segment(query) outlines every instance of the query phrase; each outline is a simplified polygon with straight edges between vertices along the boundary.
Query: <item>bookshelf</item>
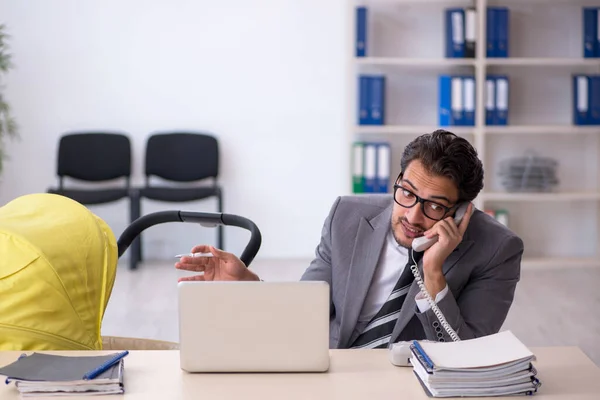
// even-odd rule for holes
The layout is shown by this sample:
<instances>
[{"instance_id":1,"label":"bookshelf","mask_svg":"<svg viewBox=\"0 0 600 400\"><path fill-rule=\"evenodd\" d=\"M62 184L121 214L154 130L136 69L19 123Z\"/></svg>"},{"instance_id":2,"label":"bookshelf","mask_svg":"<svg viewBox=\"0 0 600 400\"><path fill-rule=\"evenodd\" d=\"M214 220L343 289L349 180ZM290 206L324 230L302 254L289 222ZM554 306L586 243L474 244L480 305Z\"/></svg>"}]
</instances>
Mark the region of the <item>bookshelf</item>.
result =
<instances>
[{"instance_id":1,"label":"bookshelf","mask_svg":"<svg viewBox=\"0 0 600 400\"><path fill-rule=\"evenodd\" d=\"M583 58L583 7L600 7L600 0L355 0L348 3L348 82L347 121L349 161L352 166L352 144L357 141L388 142L391 147L390 187L398 172L402 149L417 136L442 127L469 140L477 149L485 169L485 187L474 203L480 210L502 210L508 212L508 226L523 238L525 245L523 268L600 267L600 125L573 125L572 74L600 74L600 58ZM526 150L557 160L558 185L550 192L509 192L500 184L499 165L506 158L524 156ZM439 75L469 75L475 77L475 122L473 126L439 126ZM459 7L476 9L475 58L447 58L445 52L445 9ZM358 119L359 86L358 78L360 74L385 76L385 120L382 125L362 125ZM487 7L507 7L509 11L509 55L505 58L486 58ZM509 113L507 125L486 125L486 79L487 75L503 75L509 78ZM356 9L359 5L367 8L367 55L356 57ZM352 193L352 175L346 180Z\"/></svg>"}]
</instances>

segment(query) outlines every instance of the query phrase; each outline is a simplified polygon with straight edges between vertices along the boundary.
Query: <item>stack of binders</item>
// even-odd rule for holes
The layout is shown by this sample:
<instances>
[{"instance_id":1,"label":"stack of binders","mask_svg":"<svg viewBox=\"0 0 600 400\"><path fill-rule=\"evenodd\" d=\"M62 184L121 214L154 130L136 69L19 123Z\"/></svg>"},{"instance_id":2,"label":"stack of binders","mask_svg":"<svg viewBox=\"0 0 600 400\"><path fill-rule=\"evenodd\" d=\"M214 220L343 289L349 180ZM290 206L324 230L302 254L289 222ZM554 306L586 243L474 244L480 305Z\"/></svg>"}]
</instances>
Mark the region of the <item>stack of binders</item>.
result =
<instances>
[{"instance_id":1,"label":"stack of binders","mask_svg":"<svg viewBox=\"0 0 600 400\"><path fill-rule=\"evenodd\" d=\"M476 23L477 25L476 10L473 8L451 8L445 10L445 54L447 58L475 58L476 54Z\"/></svg>"},{"instance_id":2,"label":"stack of binders","mask_svg":"<svg viewBox=\"0 0 600 400\"><path fill-rule=\"evenodd\" d=\"M475 126L476 90L474 76L454 75L440 75L439 80L439 126ZM485 109L486 125L508 125L509 111L509 78L505 75L488 75L486 79L485 94Z\"/></svg>"},{"instance_id":3,"label":"stack of binders","mask_svg":"<svg viewBox=\"0 0 600 400\"><path fill-rule=\"evenodd\" d=\"M487 39L486 48L486 56L489 58L505 58L509 57L509 28L510 10L506 7L487 7L486 24L486 35Z\"/></svg>"},{"instance_id":4,"label":"stack of binders","mask_svg":"<svg viewBox=\"0 0 600 400\"><path fill-rule=\"evenodd\" d=\"M486 125L508 125L509 105L509 78L505 75L487 75L486 80L485 93L486 97L485 104L485 110Z\"/></svg>"},{"instance_id":5,"label":"stack of binders","mask_svg":"<svg viewBox=\"0 0 600 400\"><path fill-rule=\"evenodd\" d=\"M537 376L537 372L532 363L536 358L509 330L499 333L474 339L452 342L412 341L410 362L413 366L413 371L429 397L472 397L503 396L520 394L531 395L537 392L541 384Z\"/></svg>"},{"instance_id":6,"label":"stack of binders","mask_svg":"<svg viewBox=\"0 0 600 400\"><path fill-rule=\"evenodd\" d=\"M352 166L353 193L357 194L364 193L388 193L390 189L391 151L390 144L386 142L357 141L353 143Z\"/></svg>"},{"instance_id":7,"label":"stack of binders","mask_svg":"<svg viewBox=\"0 0 600 400\"><path fill-rule=\"evenodd\" d=\"M475 126L475 97L476 89L474 76L450 75L442 75L439 79L439 126Z\"/></svg>"},{"instance_id":8,"label":"stack of binders","mask_svg":"<svg viewBox=\"0 0 600 400\"><path fill-rule=\"evenodd\" d=\"M476 54L477 30L477 11L472 8L450 8L445 10L445 54L447 58L475 58ZM486 15L486 42L486 56L489 58L505 58L509 56L509 22L510 12L507 7L488 7Z\"/></svg>"},{"instance_id":9,"label":"stack of binders","mask_svg":"<svg viewBox=\"0 0 600 400\"><path fill-rule=\"evenodd\" d=\"M381 75L363 75L359 75L359 92L358 99L359 107L358 114L359 112L358 125L385 125L385 114L386 92L385 88L386 82L385 76Z\"/></svg>"},{"instance_id":10,"label":"stack of binders","mask_svg":"<svg viewBox=\"0 0 600 400\"><path fill-rule=\"evenodd\" d=\"M573 88L572 92L573 104L573 125L600 125L600 75L592 75L574 74L572 83Z\"/></svg>"}]
</instances>

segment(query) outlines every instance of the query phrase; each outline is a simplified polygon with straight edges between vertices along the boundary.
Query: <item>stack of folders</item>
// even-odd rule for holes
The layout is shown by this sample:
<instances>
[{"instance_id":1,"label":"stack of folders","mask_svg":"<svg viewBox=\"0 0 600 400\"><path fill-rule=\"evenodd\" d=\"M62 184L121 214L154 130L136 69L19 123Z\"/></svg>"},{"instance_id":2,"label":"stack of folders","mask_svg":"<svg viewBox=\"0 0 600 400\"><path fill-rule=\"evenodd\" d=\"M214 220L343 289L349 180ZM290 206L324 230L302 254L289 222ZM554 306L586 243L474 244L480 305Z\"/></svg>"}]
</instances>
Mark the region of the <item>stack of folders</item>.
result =
<instances>
[{"instance_id":1,"label":"stack of folders","mask_svg":"<svg viewBox=\"0 0 600 400\"><path fill-rule=\"evenodd\" d=\"M475 98L476 94L475 77L471 75L440 75L439 80L439 126L475 126L476 103ZM485 90L485 109L486 125L508 125L509 115L509 77L505 75L487 75Z\"/></svg>"},{"instance_id":2,"label":"stack of folders","mask_svg":"<svg viewBox=\"0 0 600 400\"><path fill-rule=\"evenodd\" d=\"M352 166L353 193L387 193L390 191L391 151L390 143L386 142L357 141L353 143Z\"/></svg>"},{"instance_id":3,"label":"stack of folders","mask_svg":"<svg viewBox=\"0 0 600 400\"><path fill-rule=\"evenodd\" d=\"M452 342L414 341L411 347L411 362L415 374L429 397L479 397L517 395L531 395L537 392L541 384L537 376L537 372L532 363L536 358L509 330L500 333L474 339Z\"/></svg>"},{"instance_id":4,"label":"stack of folders","mask_svg":"<svg viewBox=\"0 0 600 400\"><path fill-rule=\"evenodd\" d=\"M445 10L445 54L447 58L475 58L476 54L477 30L477 11L473 8L450 8ZM510 10L506 7L488 7L486 11L486 57L491 58L505 58L509 56L509 24Z\"/></svg>"},{"instance_id":5,"label":"stack of folders","mask_svg":"<svg viewBox=\"0 0 600 400\"><path fill-rule=\"evenodd\" d=\"M124 362L123 358L128 352L98 356L64 356L42 353L34 353L28 356L24 355L14 362L0 369L0 375L6 376L6 384L14 382L16 387L23 397L71 396L119 394L124 393Z\"/></svg>"}]
</instances>

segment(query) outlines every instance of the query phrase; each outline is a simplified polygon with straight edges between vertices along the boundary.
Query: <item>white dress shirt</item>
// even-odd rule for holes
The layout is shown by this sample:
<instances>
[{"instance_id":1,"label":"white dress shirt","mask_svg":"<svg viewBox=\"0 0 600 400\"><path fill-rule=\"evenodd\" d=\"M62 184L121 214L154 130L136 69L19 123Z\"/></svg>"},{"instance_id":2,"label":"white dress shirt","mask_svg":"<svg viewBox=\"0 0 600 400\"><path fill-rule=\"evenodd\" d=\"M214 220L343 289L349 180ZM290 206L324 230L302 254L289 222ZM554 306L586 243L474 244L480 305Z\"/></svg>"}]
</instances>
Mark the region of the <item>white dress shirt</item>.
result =
<instances>
[{"instance_id":1,"label":"white dress shirt","mask_svg":"<svg viewBox=\"0 0 600 400\"><path fill-rule=\"evenodd\" d=\"M396 241L390 228L390 230L385 241L384 248L378 261L374 275L359 317L359 322L368 322L374 317L386 301L401 275L409 259L409 250L399 245ZM415 298L418 309L422 313L430 309L429 303L420 291ZM435 301L437 303L442 300L449 290L447 284L444 289L436 295Z\"/></svg>"}]
</instances>

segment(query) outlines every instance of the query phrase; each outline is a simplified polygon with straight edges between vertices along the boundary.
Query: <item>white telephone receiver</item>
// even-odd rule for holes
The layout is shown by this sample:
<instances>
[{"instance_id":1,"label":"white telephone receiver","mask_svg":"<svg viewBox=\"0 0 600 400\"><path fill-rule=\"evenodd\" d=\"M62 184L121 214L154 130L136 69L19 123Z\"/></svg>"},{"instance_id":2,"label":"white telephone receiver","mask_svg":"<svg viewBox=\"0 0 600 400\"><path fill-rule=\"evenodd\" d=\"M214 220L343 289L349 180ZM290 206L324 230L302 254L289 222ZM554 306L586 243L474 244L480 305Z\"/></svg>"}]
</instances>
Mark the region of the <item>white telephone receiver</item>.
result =
<instances>
[{"instance_id":1,"label":"white telephone receiver","mask_svg":"<svg viewBox=\"0 0 600 400\"><path fill-rule=\"evenodd\" d=\"M413 239L412 243L412 247L415 251L420 252L424 251L433 245L438 239L437 235L431 238L424 237L426 236L422 236L417 238ZM465 202L458 207L454 217L455 225L459 225L463 218L466 213L469 203Z\"/></svg>"}]
</instances>

